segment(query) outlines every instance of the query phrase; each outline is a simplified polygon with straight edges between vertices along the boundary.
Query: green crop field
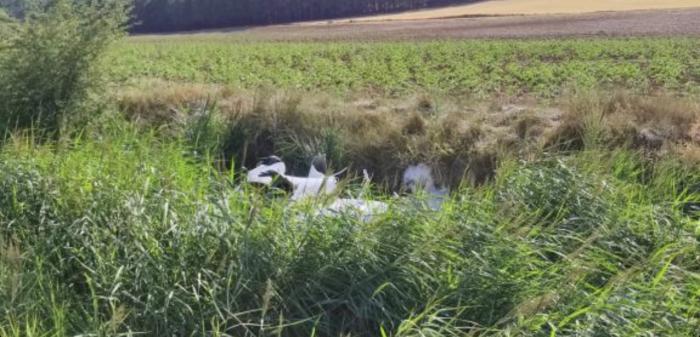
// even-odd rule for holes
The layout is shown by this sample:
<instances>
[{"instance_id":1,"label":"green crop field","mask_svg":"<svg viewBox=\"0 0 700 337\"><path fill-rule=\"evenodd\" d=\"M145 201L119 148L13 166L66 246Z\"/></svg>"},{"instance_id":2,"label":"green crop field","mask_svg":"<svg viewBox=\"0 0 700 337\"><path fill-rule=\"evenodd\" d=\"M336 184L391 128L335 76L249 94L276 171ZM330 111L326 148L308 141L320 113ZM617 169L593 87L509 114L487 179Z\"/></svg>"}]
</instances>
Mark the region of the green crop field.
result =
<instances>
[{"instance_id":1,"label":"green crop field","mask_svg":"<svg viewBox=\"0 0 700 337\"><path fill-rule=\"evenodd\" d=\"M156 78L172 81L196 83L218 83L240 88L267 86L304 89L339 90L373 88L392 93L399 93L418 89L477 94L505 93L510 94L532 93L552 97L571 87L619 87L645 91L656 89L692 90L696 93L700 80L700 40L687 38L582 39L538 41L497 40L487 41L336 43L239 42L222 38L165 37L160 39L136 38L114 49L110 58L111 78L119 82Z\"/></svg>"},{"instance_id":2,"label":"green crop field","mask_svg":"<svg viewBox=\"0 0 700 337\"><path fill-rule=\"evenodd\" d=\"M120 38L127 14L89 2L57 0L26 20L0 19L0 241L0 337L176 336L435 337L441 336L556 337L700 336L700 46L700 38L667 38L443 41L439 42L266 42L207 35ZM278 154L293 173L307 174L310 156L324 153L332 169L347 169L335 194L293 202L283 190L249 184L245 173L263 156ZM440 208L428 208L426 193L409 194L400 179L405 167L420 162L432 166L437 184L450 190ZM321 211L338 197L385 202L388 209L367 219L353 214Z\"/></svg>"}]
</instances>

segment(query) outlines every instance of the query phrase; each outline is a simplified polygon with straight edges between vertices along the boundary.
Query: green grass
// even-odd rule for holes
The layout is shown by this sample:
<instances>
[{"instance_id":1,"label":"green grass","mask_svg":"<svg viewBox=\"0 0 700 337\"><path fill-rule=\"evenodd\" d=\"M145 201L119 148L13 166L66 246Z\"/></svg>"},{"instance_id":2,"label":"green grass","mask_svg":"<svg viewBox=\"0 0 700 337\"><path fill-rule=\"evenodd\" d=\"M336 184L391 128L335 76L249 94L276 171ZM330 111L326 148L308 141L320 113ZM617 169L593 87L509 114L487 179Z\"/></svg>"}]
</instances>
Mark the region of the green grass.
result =
<instances>
[{"instance_id":1,"label":"green grass","mask_svg":"<svg viewBox=\"0 0 700 337\"><path fill-rule=\"evenodd\" d=\"M189 141L159 138L121 122L108 122L97 135L41 146L19 136L0 149L0 288L0 336L150 335L207 336L435 336L477 334L484 336L697 336L700 325L700 242L696 233L699 223L681 210L684 202L700 198L687 190L700 183L700 175L668 158L652 162L632 152L587 150L573 155L544 158L528 162L504 160L494 181L480 188L464 188L438 213L418 211L411 203L394 202L388 215L368 224L351 218L307 219L308 204L294 205L239 184L235 172L222 173L213 169L206 156L193 156Z\"/></svg>"},{"instance_id":2,"label":"green grass","mask_svg":"<svg viewBox=\"0 0 700 337\"><path fill-rule=\"evenodd\" d=\"M569 88L625 88L644 93L659 89L697 92L700 81L700 40L689 38L574 39L568 40L490 40L436 42L326 43L239 42L222 38L202 38L198 40L182 37L164 37L160 39L134 38L114 48L109 60L110 78L117 83L156 79L183 82L224 84L239 88L253 88L268 86L309 90L337 91L373 89L392 94L423 90L475 95L512 94L530 93L540 96L556 96Z\"/></svg>"}]
</instances>

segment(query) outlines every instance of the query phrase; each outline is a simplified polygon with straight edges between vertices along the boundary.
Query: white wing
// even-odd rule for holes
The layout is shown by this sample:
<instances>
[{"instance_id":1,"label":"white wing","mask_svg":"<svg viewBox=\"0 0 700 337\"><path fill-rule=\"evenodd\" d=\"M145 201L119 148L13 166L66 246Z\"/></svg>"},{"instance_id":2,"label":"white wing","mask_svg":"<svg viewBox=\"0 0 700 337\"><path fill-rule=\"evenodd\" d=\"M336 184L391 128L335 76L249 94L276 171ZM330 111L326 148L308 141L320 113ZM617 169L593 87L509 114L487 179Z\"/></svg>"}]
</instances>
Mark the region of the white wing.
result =
<instances>
[{"instance_id":1,"label":"white wing","mask_svg":"<svg viewBox=\"0 0 700 337\"><path fill-rule=\"evenodd\" d=\"M347 215L356 217L365 222L371 222L376 216L380 216L388 211L388 206L385 202L357 199L337 199L330 205L319 212L319 215L327 217L335 217L341 215Z\"/></svg>"},{"instance_id":2,"label":"white wing","mask_svg":"<svg viewBox=\"0 0 700 337\"><path fill-rule=\"evenodd\" d=\"M256 183L268 185L272 184L272 177L261 177L262 174L270 171L274 171L281 175L284 175L286 171L286 166L283 162L279 162L271 165L260 165L248 172L247 177L247 181L250 183Z\"/></svg>"}]
</instances>

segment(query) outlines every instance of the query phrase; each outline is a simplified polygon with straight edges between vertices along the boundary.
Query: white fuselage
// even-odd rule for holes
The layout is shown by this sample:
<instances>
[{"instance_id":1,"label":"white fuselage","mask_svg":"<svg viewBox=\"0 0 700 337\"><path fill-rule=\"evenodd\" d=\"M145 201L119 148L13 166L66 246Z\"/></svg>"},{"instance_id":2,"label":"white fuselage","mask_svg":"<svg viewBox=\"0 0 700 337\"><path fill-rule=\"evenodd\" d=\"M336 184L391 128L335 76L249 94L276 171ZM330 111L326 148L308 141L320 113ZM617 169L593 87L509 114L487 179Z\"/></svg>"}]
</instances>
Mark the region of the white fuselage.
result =
<instances>
[{"instance_id":1,"label":"white fuselage","mask_svg":"<svg viewBox=\"0 0 700 337\"><path fill-rule=\"evenodd\" d=\"M309 197L313 197L332 194L337 189L337 178L333 176L323 177L298 177L285 175L284 178L291 182L294 187L291 199L295 201L298 200Z\"/></svg>"}]
</instances>

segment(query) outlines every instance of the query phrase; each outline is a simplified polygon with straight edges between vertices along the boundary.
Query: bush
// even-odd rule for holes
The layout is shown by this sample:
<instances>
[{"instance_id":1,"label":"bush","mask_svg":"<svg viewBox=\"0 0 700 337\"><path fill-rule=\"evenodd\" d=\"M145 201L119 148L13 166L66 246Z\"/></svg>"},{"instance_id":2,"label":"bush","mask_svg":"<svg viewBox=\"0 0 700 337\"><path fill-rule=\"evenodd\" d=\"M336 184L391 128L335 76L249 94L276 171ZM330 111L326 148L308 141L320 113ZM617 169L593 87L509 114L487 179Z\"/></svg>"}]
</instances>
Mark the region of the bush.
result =
<instances>
[{"instance_id":1,"label":"bush","mask_svg":"<svg viewBox=\"0 0 700 337\"><path fill-rule=\"evenodd\" d=\"M66 122L75 120L79 106L98 85L100 80L98 61L108 46L123 33L127 16L127 7L122 0L102 0L85 3L66 0L54 0L30 9L25 19L11 32L7 32L5 51L0 55L0 130L17 129L32 127L39 129L42 134L58 136L62 125ZM68 110L75 115L69 116Z\"/></svg>"},{"instance_id":2,"label":"bush","mask_svg":"<svg viewBox=\"0 0 700 337\"><path fill-rule=\"evenodd\" d=\"M14 20L0 7L0 51L2 50L4 45L8 39L11 32L11 28L14 22Z\"/></svg>"}]
</instances>

